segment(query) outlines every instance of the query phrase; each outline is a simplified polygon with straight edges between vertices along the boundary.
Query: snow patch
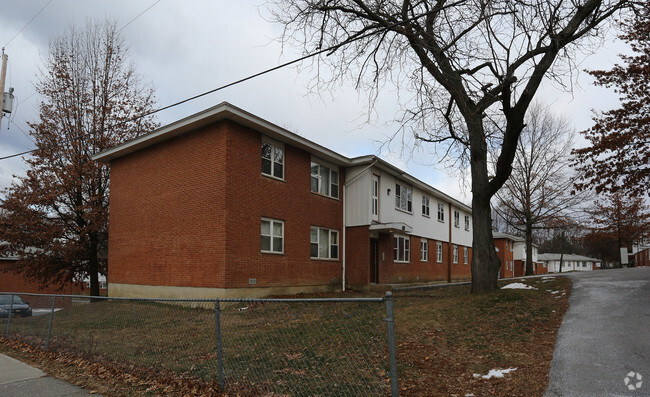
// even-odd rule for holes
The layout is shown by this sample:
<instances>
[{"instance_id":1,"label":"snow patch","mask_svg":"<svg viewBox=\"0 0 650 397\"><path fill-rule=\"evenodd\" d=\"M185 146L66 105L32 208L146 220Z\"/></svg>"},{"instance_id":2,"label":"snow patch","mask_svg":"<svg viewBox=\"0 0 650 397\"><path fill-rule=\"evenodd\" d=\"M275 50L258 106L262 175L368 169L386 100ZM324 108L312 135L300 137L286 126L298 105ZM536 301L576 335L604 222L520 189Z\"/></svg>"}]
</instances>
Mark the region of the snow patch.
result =
<instances>
[{"instance_id":1,"label":"snow patch","mask_svg":"<svg viewBox=\"0 0 650 397\"><path fill-rule=\"evenodd\" d=\"M517 370L517 368L510 368L508 369L493 369L489 371L487 375L475 374L473 374L473 377L476 378L489 379L494 377L495 378L503 378L505 374Z\"/></svg>"},{"instance_id":2,"label":"snow patch","mask_svg":"<svg viewBox=\"0 0 650 397\"><path fill-rule=\"evenodd\" d=\"M520 289L537 290L537 288L521 283L511 283L501 288L504 289Z\"/></svg>"}]
</instances>

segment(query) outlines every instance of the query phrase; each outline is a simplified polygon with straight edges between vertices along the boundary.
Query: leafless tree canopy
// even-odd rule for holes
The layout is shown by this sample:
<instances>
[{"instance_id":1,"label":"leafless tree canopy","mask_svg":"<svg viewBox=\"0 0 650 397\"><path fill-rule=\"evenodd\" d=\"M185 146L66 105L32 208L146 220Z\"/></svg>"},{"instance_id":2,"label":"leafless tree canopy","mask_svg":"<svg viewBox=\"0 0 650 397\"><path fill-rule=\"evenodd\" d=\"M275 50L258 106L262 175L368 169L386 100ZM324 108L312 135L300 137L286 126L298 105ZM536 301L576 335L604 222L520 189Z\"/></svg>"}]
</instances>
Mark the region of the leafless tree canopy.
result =
<instances>
[{"instance_id":1,"label":"leafless tree canopy","mask_svg":"<svg viewBox=\"0 0 650 397\"><path fill-rule=\"evenodd\" d=\"M495 1L479 0L402 0L276 0L271 7L272 19L284 25L283 42L301 47L307 53L330 48L329 52L314 62L317 77L315 89L327 88L345 79L354 79L358 88L370 93L370 105L384 84L391 82L411 96L402 96L402 121L405 128L412 129L418 139L440 145L447 145L455 156L465 155L471 165L474 229L473 290L495 289L498 265L492 242L489 200L509 177L519 135L524 125L524 116L544 77L559 80L572 68L576 51L589 50L599 36L599 28L605 20L621 9L633 5L630 0L546 0L542 1L508 0ZM498 147L494 178L488 178L488 144ZM492 279L480 287L474 279ZM498 136L490 135L485 131L498 131ZM490 275L478 275L483 269Z\"/></svg>"}]
</instances>

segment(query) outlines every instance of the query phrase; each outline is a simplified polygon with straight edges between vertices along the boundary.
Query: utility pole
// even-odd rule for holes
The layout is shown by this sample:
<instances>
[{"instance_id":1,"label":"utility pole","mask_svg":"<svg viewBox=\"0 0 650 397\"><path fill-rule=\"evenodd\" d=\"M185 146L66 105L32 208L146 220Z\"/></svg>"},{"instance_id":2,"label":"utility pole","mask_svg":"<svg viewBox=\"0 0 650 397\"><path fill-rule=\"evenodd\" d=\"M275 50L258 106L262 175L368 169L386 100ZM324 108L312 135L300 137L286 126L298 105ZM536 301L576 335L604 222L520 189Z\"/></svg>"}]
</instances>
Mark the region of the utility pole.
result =
<instances>
[{"instance_id":1,"label":"utility pole","mask_svg":"<svg viewBox=\"0 0 650 397\"><path fill-rule=\"evenodd\" d=\"M0 128L1 130L2 119L4 107L4 92L5 86L6 72L8 56L4 52L4 48L2 48L2 64L0 74Z\"/></svg>"}]
</instances>

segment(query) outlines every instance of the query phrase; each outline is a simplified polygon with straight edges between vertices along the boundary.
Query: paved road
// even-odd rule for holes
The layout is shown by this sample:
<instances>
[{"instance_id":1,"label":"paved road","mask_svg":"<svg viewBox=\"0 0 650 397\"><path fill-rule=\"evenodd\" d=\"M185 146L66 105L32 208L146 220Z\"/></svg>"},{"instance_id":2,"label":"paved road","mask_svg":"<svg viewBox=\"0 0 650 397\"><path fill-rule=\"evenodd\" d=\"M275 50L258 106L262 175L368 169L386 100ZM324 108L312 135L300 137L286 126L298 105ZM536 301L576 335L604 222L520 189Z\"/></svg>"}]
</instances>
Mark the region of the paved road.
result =
<instances>
[{"instance_id":1,"label":"paved road","mask_svg":"<svg viewBox=\"0 0 650 397\"><path fill-rule=\"evenodd\" d=\"M560 328L551 366L549 387L546 392L545 397L567 396L650 396L650 267L606 270L569 274L573 282L570 306ZM640 383L636 376L628 377L631 372L641 374L642 382L637 390L630 390L624 379L636 387Z\"/></svg>"},{"instance_id":2,"label":"paved road","mask_svg":"<svg viewBox=\"0 0 650 397\"><path fill-rule=\"evenodd\" d=\"M46 376L44 372L5 355L0 354L0 396L5 397L81 397L90 396L90 394L81 388L71 385L61 380Z\"/></svg>"}]
</instances>

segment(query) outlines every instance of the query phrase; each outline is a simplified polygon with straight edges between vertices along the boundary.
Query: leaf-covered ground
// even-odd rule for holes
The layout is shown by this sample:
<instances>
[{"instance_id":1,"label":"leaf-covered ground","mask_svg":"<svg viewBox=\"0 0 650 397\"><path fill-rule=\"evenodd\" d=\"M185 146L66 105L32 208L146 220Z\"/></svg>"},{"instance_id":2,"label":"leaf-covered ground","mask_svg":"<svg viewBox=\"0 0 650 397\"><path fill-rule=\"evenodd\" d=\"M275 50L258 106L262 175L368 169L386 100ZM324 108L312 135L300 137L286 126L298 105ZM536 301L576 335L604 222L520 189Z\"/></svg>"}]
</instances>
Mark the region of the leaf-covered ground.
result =
<instances>
[{"instance_id":1,"label":"leaf-covered ground","mask_svg":"<svg viewBox=\"0 0 650 397\"><path fill-rule=\"evenodd\" d=\"M567 308L571 281L563 277L530 279L522 281L536 290L504 289L484 295L471 295L467 286L395 294L395 317L400 396L541 396L545 392L557 331ZM17 358L42 369L51 375L105 396L193 395L219 395L214 379L189 378L172 370L148 370L146 365L132 365L128 361L112 359L106 352L102 352L98 341L86 340L87 351L81 353L61 348L55 352L45 352L21 341L13 339L1 339L0 352ZM513 369L499 378L485 379L479 375L486 375L492 370ZM156 333L139 332L128 337L144 336L145 340L128 342L146 344ZM228 395L258 395L250 390L234 391ZM358 298L362 294L347 292L333 295ZM141 322L139 328L150 326L148 322ZM113 339L112 346L119 342ZM513 282L505 281L501 285Z\"/></svg>"}]
</instances>

